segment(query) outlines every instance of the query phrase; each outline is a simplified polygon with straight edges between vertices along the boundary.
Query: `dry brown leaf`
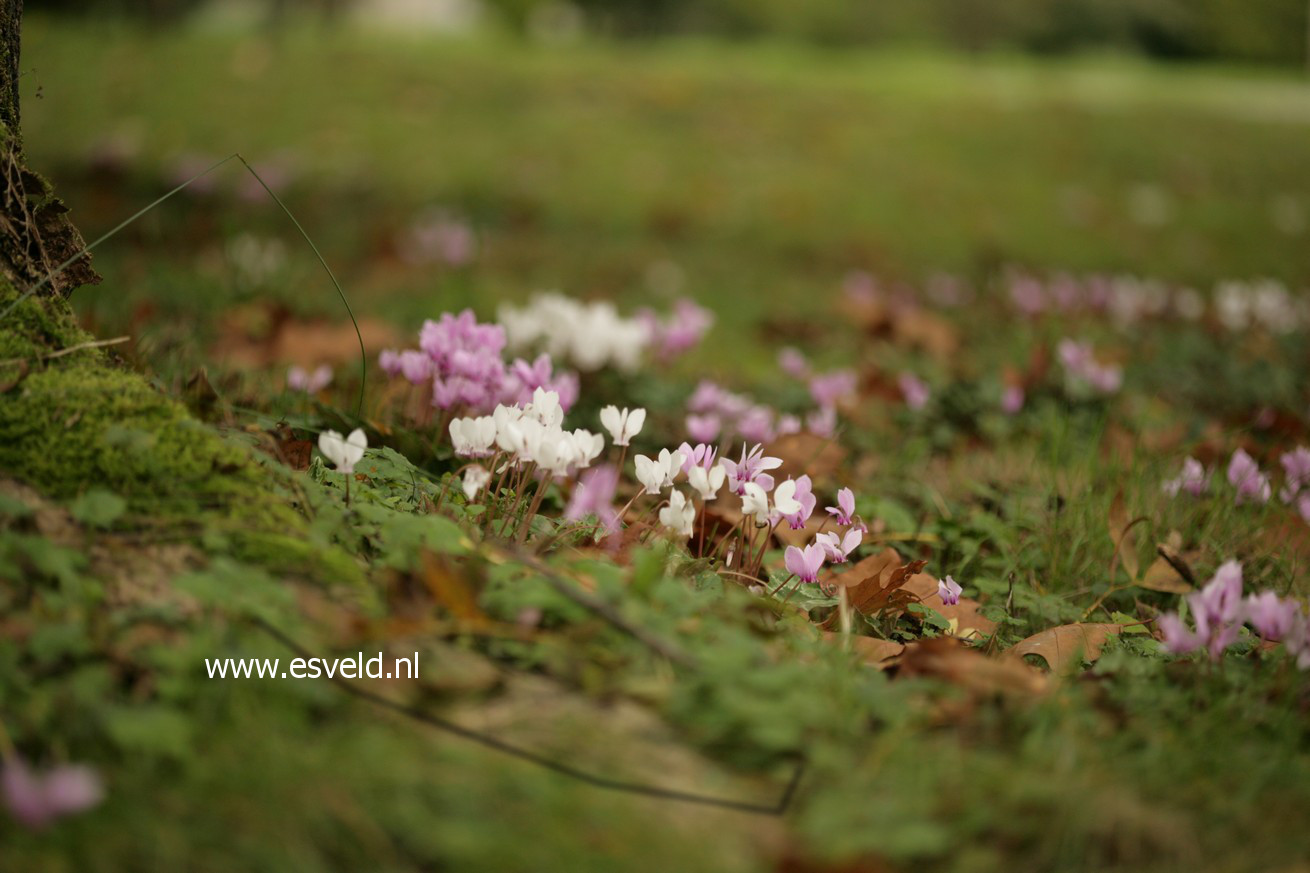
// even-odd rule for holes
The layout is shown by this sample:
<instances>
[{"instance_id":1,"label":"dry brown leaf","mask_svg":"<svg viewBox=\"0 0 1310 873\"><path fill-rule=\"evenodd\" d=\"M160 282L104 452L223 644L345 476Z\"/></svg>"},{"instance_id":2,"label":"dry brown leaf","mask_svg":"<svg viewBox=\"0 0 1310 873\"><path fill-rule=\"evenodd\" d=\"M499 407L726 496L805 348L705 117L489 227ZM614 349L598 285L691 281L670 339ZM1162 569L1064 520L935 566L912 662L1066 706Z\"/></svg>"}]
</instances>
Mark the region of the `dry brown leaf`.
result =
<instances>
[{"instance_id":1,"label":"dry brown leaf","mask_svg":"<svg viewBox=\"0 0 1310 873\"><path fill-rule=\"evenodd\" d=\"M1141 578L1135 583L1142 588L1168 593L1183 594L1191 592L1194 588L1182 576L1172 563L1164 557L1160 556L1150 564Z\"/></svg>"},{"instance_id":2,"label":"dry brown leaf","mask_svg":"<svg viewBox=\"0 0 1310 873\"><path fill-rule=\"evenodd\" d=\"M1116 494L1112 502L1107 519L1109 534L1116 551L1114 561L1122 563L1130 578L1136 580L1140 574L1140 567L1133 529L1144 517L1130 519L1124 501L1122 488ZM1113 563L1111 574L1113 576Z\"/></svg>"},{"instance_id":3,"label":"dry brown leaf","mask_svg":"<svg viewBox=\"0 0 1310 873\"><path fill-rule=\"evenodd\" d=\"M477 604L476 596L468 582L450 563L431 552L425 551L422 555L422 580L436 603L446 609L458 620L474 625L486 624L488 619Z\"/></svg>"},{"instance_id":4,"label":"dry brown leaf","mask_svg":"<svg viewBox=\"0 0 1310 873\"><path fill-rule=\"evenodd\" d=\"M894 338L898 344L919 348L938 360L949 360L958 350L959 342L958 335L955 327L940 316L927 310L915 308L904 308L896 311L892 326Z\"/></svg>"},{"instance_id":5,"label":"dry brown leaf","mask_svg":"<svg viewBox=\"0 0 1310 873\"><path fill-rule=\"evenodd\" d=\"M882 668L888 666L884 662L901 654L905 648L904 644L888 640L879 639L862 635L844 635L838 632L824 631L823 636L826 641L839 646L843 644L844 640L849 638L852 649L862 657L865 663Z\"/></svg>"},{"instance_id":6,"label":"dry brown leaf","mask_svg":"<svg viewBox=\"0 0 1310 873\"><path fill-rule=\"evenodd\" d=\"M912 577L904 586L905 590L915 595L923 605L934 609L948 621L953 623L952 635L965 639L991 635L997 627L995 622L980 613L980 602L966 597L961 597L958 603L953 605L945 605L940 597L937 579L930 575L921 573Z\"/></svg>"},{"instance_id":7,"label":"dry brown leaf","mask_svg":"<svg viewBox=\"0 0 1310 873\"><path fill-rule=\"evenodd\" d=\"M957 640L944 637L924 640L907 645L897 664L897 676L923 676L941 679L979 695L992 695L996 694L1022 696L1040 695L1049 688L1050 681L1047 676L1018 657L1006 654L996 657L989 657Z\"/></svg>"},{"instance_id":8,"label":"dry brown leaf","mask_svg":"<svg viewBox=\"0 0 1310 873\"><path fill-rule=\"evenodd\" d=\"M906 582L923 568L927 561L916 561L906 565L896 550L888 548L876 555L866 558L852 566L850 570L827 581L826 585L846 587L850 607L864 614L876 614L891 610L902 610L917 599L914 594L901 590ZM840 619L835 611L822 625L828 629Z\"/></svg>"},{"instance_id":9,"label":"dry brown leaf","mask_svg":"<svg viewBox=\"0 0 1310 873\"><path fill-rule=\"evenodd\" d=\"M780 480L787 477L796 478L808 474L816 483L833 479L846 460L846 451L835 439L822 437L808 432L803 432L780 437L770 444L766 453L781 459L783 463L776 477Z\"/></svg>"},{"instance_id":10,"label":"dry brown leaf","mask_svg":"<svg viewBox=\"0 0 1310 873\"><path fill-rule=\"evenodd\" d=\"M1007 652L1016 656L1035 655L1044 659L1053 672L1061 673L1071 664L1077 665L1083 660L1093 662L1099 658L1101 649L1109 636L1119 634L1123 628L1121 624L1075 623L1050 628L1033 635L1012 646Z\"/></svg>"}]
</instances>

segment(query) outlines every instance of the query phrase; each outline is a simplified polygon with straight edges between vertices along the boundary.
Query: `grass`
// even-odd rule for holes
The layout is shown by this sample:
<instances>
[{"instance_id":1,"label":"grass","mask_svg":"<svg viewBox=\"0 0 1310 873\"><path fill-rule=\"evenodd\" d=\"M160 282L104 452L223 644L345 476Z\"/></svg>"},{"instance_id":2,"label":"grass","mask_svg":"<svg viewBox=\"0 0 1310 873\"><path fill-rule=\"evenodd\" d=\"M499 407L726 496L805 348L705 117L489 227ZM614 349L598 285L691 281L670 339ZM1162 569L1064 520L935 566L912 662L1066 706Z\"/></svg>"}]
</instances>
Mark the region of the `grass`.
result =
<instances>
[{"instance_id":1,"label":"grass","mask_svg":"<svg viewBox=\"0 0 1310 873\"><path fill-rule=\"evenodd\" d=\"M1111 507L1120 492L1142 563L1176 529L1201 579L1230 557L1243 560L1248 588L1306 595L1307 528L1282 504L1236 506L1221 482L1206 500L1168 499L1159 488L1190 452L1220 465L1241 444L1269 464L1304 436L1306 334L1281 337L1150 320L1123 328L1083 315L1016 320L998 294L1002 268L1132 272L1208 288L1220 278L1268 275L1306 284L1305 235L1278 229L1270 212L1290 202L1310 214L1310 166L1302 160L1310 94L1292 80L1222 68L1161 69L1109 58L1062 62L828 53L765 45L576 46L565 50L481 42L421 42L292 30L275 42L258 36L90 27L34 16L25 29L26 147L91 237L167 188L167 161L186 150L264 158L292 149L302 172L285 197L342 276L357 311L414 329L420 318L470 303L483 314L544 284L633 306L661 298L646 276L652 262L675 261L691 293L721 316L709 343L671 367L585 382L586 405L638 398L653 411L641 450L681 439L681 406L696 377L712 373L781 407L803 408L803 388L783 381L772 361L778 345L796 342L822 365L854 366L872 383L911 368L934 383L933 407L919 416L873 391L845 414L844 461L819 487L854 486L861 513L937 575L953 574L1000 624L990 649L1067 621L1149 620L1179 602L1112 571ZM479 538L462 498L433 514L451 459L402 418L377 379L357 421L350 349L324 402L288 403L276 366L212 374L218 393L256 412L191 401L190 413L127 371L113 371L248 473L272 438L254 424L285 416L299 435L364 424L374 445L346 507L342 477L318 463L295 475L261 460L297 548L241 549L249 503L229 498L205 524L179 529L159 501L176 497L177 477L116 475L36 390L89 366L89 352L46 366L0 397L0 422L24 433L23 454L0 485L0 718L19 749L37 761L87 760L108 777L105 805L37 834L0 819L3 862L24 870L616 869L1261 870L1285 868L1310 854L1305 675L1248 636L1219 664L1166 657L1149 634L1125 633L1045 695L1009 694L975 674L888 677L817 637L811 624L655 542L619 560L577 548L564 530L546 564L698 663L677 668ZM340 319L331 289L273 207L241 202L235 169L214 194L173 200L97 254L107 285L77 292L78 313L101 334L134 333L129 360L173 392L225 337L233 312L268 318L267 301ZM405 704L491 730L589 769L724 796L773 799L797 748L810 762L796 805L775 819L609 794L491 754L345 696L327 682L210 682L199 665L212 656L287 656L257 623L272 622L321 652L426 647L424 681L385 689ZM981 287L980 301L944 316L960 350L936 355L860 330L835 302L842 275L860 267L897 282L957 270ZM1126 364L1126 390L1113 400L1070 398L1054 373L1034 380L1025 412L1010 419L991 411L1000 376L1066 335L1085 336ZM432 202L469 214L483 242L478 261L460 271L405 266L386 239ZM237 277L221 247L241 232L286 240L289 264L258 282ZM87 163L92 143L136 130L132 159ZM51 312L35 309L0 345L22 356ZM119 516L96 521L77 500L106 487L123 498ZM1129 200L1164 196L1166 223L1133 221ZM331 556L340 578L301 563L305 550ZM926 632L906 619L876 628L905 639ZM542 615L534 633L511 632L526 610ZM116 415L123 391L90 416Z\"/></svg>"}]
</instances>

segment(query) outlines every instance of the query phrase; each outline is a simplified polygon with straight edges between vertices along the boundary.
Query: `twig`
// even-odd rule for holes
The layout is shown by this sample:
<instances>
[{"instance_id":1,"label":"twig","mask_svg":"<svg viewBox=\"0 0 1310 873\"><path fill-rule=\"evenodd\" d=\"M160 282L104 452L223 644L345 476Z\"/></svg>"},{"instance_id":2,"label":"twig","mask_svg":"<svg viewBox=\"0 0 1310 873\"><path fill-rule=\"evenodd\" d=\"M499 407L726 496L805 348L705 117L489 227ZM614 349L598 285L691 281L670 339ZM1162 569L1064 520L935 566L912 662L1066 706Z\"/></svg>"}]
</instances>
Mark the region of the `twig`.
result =
<instances>
[{"instance_id":1,"label":"twig","mask_svg":"<svg viewBox=\"0 0 1310 873\"><path fill-rule=\"evenodd\" d=\"M34 359L38 361L50 360L80 351L119 344L130 341L131 336L121 336L110 339L86 342L50 353L38 356ZM24 358L14 358L0 361L0 365L6 365L23 363L30 359Z\"/></svg>"}]
</instances>

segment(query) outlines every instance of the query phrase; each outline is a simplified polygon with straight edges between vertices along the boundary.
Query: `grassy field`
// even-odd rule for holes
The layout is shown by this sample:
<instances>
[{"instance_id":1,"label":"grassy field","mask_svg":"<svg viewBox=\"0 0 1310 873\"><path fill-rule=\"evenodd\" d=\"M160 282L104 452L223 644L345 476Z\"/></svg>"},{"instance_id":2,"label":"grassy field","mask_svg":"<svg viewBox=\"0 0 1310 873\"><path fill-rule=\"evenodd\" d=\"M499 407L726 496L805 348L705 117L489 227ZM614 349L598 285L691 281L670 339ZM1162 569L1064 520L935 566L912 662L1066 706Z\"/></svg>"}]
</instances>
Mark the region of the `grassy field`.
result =
<instances>
[{"instance_id":1,"label":"grassy field","mask_svg":"<svg viewBox=\"0 0 1310 873\"><path fill-rule=\"evenodd\" d=\"M771 870L1296 871L1310 853L1310 686L1284 650L1244 631L1222 660L1164 653L1157 621L1231 558L1242 560L1246 590L1305 597L1310 527L1281 499L1241 501L1223 473L1235 449L1247 449L1280 486L1279 457L1307 440L1309 322L1225 327L1211 290L1223 279L1277 278L1301 301L1310 278L1310 89L1301 81L1241 69L1154 67L1123 59L1032 60L808 51L789 46L683 43L555 47L406 39L295 29L278 36L135 30L30 16L24 36L26 149L91 239L176 184L182 158L199 167L238 150L265 171L339 275L357 314L411 346L421 320L470 305L484 318L541 288L661 310L685 294L717 314L707 341L671 364L587 375L570 426L591 427L602 403L646 406L651 419L632 450L651 453L685 439L685 400L706 375L784 412L805 413L810 394L774 363L782 346L797 345L818 368L850 367L859 386L841 405L835 455L778 451L814 475L821 510L847 484L871 528L860 559L889 546L964 584L965 610L856 615L853 639L824 639L815 624L841 612L835 597L760 595L722 565L653 534L607 554L560 518L567 487L550 488L523 553L489 532L486 518L523 509L510 493L474 505L460 496L446 439L408 414L400 387L370 372L359 411L353 332L278 348L272 324L339 329L341 306L303 241L230 163L209 190L179 195L105 244L95 257L106 283L75 293L76 315L101 338L131 333L131 345L64 356L10 382L9 360L84 341L60 307L24 303L0 335L0 754L95 765L107 792L98 808L35 832L0 816L0 870ZM767 805L780 795L798 752L808 763L794 803L779 817L611 793L482 749L324 682L208 681L204 658L290 655L270 625L323 652L423 649L422 682L384 684L388 701L490 733L595 774ZM1201 289L1204 316L1120 314L1083 306L1018 315L1006 278L1012 272L1137 275ZM433 205L469 221L477 255L462 265L406 262L394 240ZM361 426L373 446L350 485L320 460L296 471L268 457L322 429ZM978 291L968 303L879 310L841 293L851 270L877 275L887 301L945 271ZM1118 626L1100 649L1059 665L998 655L1038 631L1087 621ZM1054 351L1064 337L1085 339L1123 371L1123 390L1098 394L1062 372ZM283 391L285 365L311 348L338 367L334 385L313 399ZM1188 455L1217 471L1204 498L1163 491ZM1161 543L1193 574L1145 584ZM906 371L930 384L931 400L914 410L896 385ZM766 538L764 585L784 582L782 542ZM988 620L971 647L950 647L972 610ZM595 611L562 594L549 580L576 586L609 607ZM1001 414L1001 390L1022 381L1023 409ZM269 268L236 246L282 246ZM892 664L867 648L908 645Z\"/></svg>"}]
</instances>

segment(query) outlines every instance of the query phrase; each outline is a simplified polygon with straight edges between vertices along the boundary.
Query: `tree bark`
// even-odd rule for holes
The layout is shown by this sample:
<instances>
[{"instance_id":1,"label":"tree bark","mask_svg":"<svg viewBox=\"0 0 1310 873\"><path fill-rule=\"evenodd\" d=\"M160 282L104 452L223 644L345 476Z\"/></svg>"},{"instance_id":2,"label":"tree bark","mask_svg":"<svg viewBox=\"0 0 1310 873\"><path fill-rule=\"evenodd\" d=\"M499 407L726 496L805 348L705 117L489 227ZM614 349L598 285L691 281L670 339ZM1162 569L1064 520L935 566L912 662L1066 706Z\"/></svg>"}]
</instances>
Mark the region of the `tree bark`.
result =
<instances>
[{"instance_id":1,"label":"tree bark","mask_svg":"<svg viewBox=\"0 0 1310 873\"><path fill-rule=\"evenodd\" d=\"M76 286L98 283L101 279L91 266L88 254L57 275L58 266L79 253L86 244L68 217L67 208L53 193L49 183L26 167L22 146L19 86L21 77L20 55L23 0L0 0L0 271L18 290L23 291L44 280L48 280L41 293L67 296Z\"/></svg>"}]
</instances>

